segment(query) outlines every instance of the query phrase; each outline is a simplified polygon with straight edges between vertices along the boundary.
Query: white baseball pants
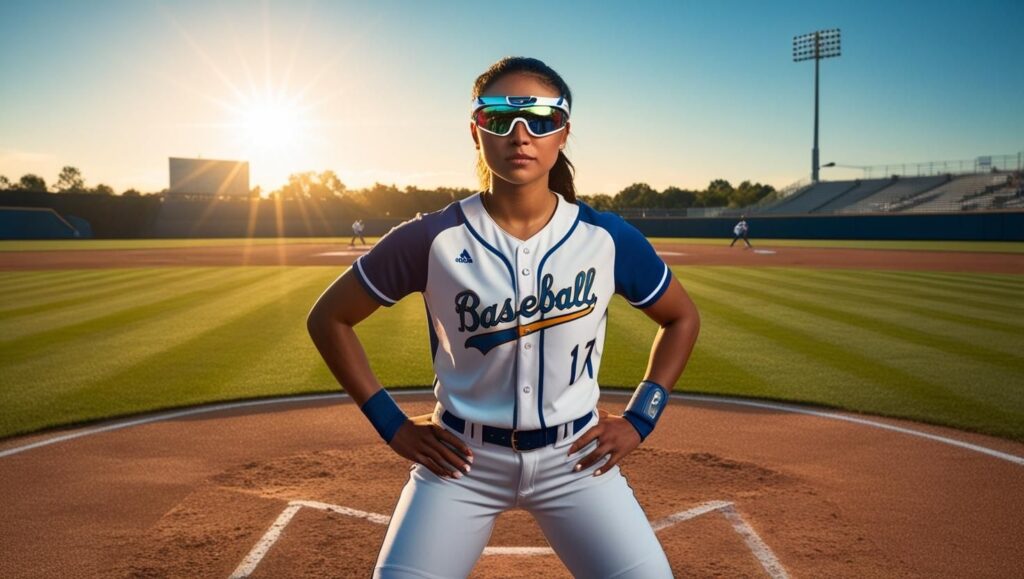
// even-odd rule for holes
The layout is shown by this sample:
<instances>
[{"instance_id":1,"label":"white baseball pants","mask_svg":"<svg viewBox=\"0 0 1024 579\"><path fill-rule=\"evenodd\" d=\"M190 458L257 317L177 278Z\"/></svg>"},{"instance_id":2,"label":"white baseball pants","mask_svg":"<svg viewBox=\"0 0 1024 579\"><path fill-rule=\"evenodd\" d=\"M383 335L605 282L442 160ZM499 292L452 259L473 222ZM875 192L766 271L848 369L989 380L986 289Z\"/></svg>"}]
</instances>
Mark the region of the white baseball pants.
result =
<instances>
[{"instance_id":1,"label":"white baseball pants","mask_svg":"<svg viewBox=\"0 0 1024 579\"><path fill-rule=\"evenodd\" d=\"M598 477L591 476L602 462L576 473L573 469L576 463L596 447L597 441L569 457L566 449L582 432L536 450L521 452L503 446L483 443L452 431L471 446L475 457L470 472L459 479L442 479L421 465L415 465L395 509L377 561L374 578L455 578L468 576L488 542L497 516L507 510L520 507L533 515L556 554L575 577L658 578L672 576L669 563L646 516L617 466ZM443 425L435 411L435 423Z\"/></svg>"}]
</instances>

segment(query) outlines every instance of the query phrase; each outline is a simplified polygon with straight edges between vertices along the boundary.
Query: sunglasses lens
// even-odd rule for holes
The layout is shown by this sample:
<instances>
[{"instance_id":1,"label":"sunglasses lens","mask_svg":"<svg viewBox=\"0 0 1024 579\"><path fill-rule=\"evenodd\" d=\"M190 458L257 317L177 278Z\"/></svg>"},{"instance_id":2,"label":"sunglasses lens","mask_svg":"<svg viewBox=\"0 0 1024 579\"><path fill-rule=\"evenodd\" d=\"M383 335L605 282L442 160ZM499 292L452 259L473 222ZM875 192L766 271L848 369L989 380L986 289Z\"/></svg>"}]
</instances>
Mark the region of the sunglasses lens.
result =
<instances>
[{"instance_id":1,"label":"sunglasses lens","mask_svg":"<svg viewBox=\"0 0 1024 579\"><path fill-rule=\"evenodd\" d=\"M556 132L565 126L568 120L568 115L561 109L547 106L515 107L498 105L480 108L474 115L474 119L478 126L489 132L502 136L510 135L515 119L520 118L525 121L529 132L535 136L544 136Z\"/></svg>"}]
</instances>

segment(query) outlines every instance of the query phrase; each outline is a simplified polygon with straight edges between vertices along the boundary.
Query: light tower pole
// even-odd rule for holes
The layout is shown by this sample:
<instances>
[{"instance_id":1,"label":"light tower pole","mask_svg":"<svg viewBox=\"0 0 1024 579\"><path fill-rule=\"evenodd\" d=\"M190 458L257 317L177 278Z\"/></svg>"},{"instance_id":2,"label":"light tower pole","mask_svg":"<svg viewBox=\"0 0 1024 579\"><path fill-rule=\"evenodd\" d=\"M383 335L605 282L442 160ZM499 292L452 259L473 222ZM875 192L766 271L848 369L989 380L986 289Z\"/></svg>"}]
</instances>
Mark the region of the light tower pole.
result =
<instances>
[{"instance_id":1,"label":"light tower pole","mask_svg":"<svg viewBox=\"0 0 1024 579\"><path fill-rule=\"evenodd\" d=\"M819 68L821 59L840 56L840 29L829 29L793 37L793 62L799 62L813 59L815 63L815 76L814 85L815 89L814 108L814 141L812 153L812 182L819 182L819 150L818 145L819 123Z\"/></svg>"}]
</instances>

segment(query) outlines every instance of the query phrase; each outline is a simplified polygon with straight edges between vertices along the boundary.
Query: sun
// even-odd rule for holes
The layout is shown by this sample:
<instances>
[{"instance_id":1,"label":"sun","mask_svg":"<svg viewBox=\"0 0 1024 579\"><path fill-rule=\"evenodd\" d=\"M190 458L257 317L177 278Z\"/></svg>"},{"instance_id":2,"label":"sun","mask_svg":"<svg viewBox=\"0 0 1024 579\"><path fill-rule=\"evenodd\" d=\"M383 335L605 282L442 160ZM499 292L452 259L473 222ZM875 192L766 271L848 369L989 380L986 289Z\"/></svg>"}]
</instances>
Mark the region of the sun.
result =
<instances>
[{"instance_id":1,"label":"sun","mask_svg":"<svg viewBox=\"0 0 1024 579\"><path fill-rule=\"evenodd\" d=\"M300 107L283 99L261 98L244 103L238 110L239 117L238 124L241 130L241 136L249 147L263 151L292 150L302 138L302 132L306 124Z\"/></svg>"}]
</instances>

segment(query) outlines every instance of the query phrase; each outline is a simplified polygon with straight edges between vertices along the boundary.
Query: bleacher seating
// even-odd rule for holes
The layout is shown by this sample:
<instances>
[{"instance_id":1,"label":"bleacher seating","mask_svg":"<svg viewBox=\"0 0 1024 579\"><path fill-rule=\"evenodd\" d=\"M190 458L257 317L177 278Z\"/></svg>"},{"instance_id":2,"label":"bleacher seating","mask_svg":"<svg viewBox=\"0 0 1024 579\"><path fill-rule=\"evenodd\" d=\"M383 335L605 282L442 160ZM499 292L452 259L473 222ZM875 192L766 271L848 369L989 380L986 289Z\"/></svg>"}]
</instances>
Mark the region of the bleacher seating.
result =
<instances>
[{"instance_id":1,"label":"bleacher seating","mask_svg":"<svg viewBox=\"0 0 1024 579\"><path fill-rule=\"evenodd\" d=\"M826 204L856 187L859 182L851 181L842 181L838 182L818 182L760 211L763 214L796 214L809 212Z\"/></svg>"},{"instance_id":2,"label":"bleacher seating","mask_svg":"<svg viewBox=\"0 0 1024 579\"><path fill-rule=\"evenodd\" d=\"M894 183L894 179L872 179L860 181L857 186L836 197L817 208L810 210L814 213L832 213L872 195L879 191L888 187Z\"/></svg>"},{"instance_id":3,"label":"bleacher seating","mask_svg":"<svg viewBox=\"0 0 1024 579\"><path fill-rule=\"evenodd\" d=\"M790 195L766 204L762 203L732 210L737 213L769 215L879 213L904 212L963 211L1010 209L1024 206L1024 188L1021 174L1010 172L988 172L955 176L949 174L923 177L898 177L843 181L824 181L801 187Z\"/></svg>"},{"instance_id":4,"label":"bleacher seating","mask_svg":"<svg viewBox=\"0 0 1024 579\"><path fill-rule=\"evenodd\" d=\"M889 186L882 189L869 196L865 197L838 210L842 213L859 213L884 211L889 204L921 194L949 181L951 177L946 175L926 177L901 177Z\"/></svg>"},{"instance_id":5,"label":"bleacher seating","mask_svg":"<svg viewBox=\"0 0 1024 579\"><path fill-rule=\"evenodd\" d=\"M986 173L959 177L928 192L910 199L905 205L891 208L891 210L910 212L922 212L960 210L961 201L967 196L976 195L988 188L1004 185L1009 181L1009 173Z\"/></svg>"},{"instance_id":6,"label":"bleacher seating","mask_svg":"<svg viewBox=\"0 0 1024 579\"><path fill-rule=\"evenodd\" d=\"M1022 201L1024 201L1024 193L1020 192L1014 187L1008 184L1003 187L999 187L994 190L973 196L969 195L964 197L960 202L960 210L966 211L1011 208L1017 206Z\"/></svg>"}]
</instances>

